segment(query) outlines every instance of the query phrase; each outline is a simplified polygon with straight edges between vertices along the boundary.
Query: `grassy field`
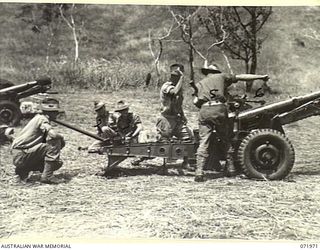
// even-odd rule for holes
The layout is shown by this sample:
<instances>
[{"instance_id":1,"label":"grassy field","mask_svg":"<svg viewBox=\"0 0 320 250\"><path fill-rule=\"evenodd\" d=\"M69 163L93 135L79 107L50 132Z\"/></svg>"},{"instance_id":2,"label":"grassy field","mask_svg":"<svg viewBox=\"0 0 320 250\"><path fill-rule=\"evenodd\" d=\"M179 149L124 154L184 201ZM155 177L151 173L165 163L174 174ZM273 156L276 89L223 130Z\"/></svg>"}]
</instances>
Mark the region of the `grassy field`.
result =
<instances>
[{"instance_id":1,"label":"grassy field","mask_svg":"<svg viewBox=\"0 0 320 250\"><path fill-rule=\"evenodd\" d=\"M113 179L107 179L95 175L105 164L106 156L88 154L84 151L79 151L77 147L84 147L92 143L92 139L60 126L56 127L66 138L67 144L62 153L64 166L56 172L57 176L65 179L65 183L57 185L45 185L38 182L39 174L35 174L32 181L26 185L18 185L13 182L13 173L14 169L8 146L1 146L0 151L0 222L0 239L58 239L89 240L128 239L140 238L149 239L222 239L261 240L318 240L320 235L320 194L319 177L320 173L318 147L320 143L320 138L317 134L319 118L309 118L286 127L286 132L295 147L296 155L296 163L290 175L284 181L255 181L238 177L232 178L225 177L212 179L204 183L194 183L192 175L179 175L176 170L178 164L172 165L167 175L161 175L151 171L147 174L134 174ZM94 114L92 110L94 100L104 100L111 109L117 100L124 99L131 103L131 109L141 116L146 132L153 137L156 118L159 111L159 99L156 91L131 90L123 90L116 92L70 92L58 95L67 114L66 121L70 122L90 131L94 132ZM186 101L186 114L192 127L196 128L197 111ZM162 160L155 159L142 164L141 169L153 169L161 166ZM133 168L127 159L120 166L124 168Z\"/></svg>"}]
</instances>

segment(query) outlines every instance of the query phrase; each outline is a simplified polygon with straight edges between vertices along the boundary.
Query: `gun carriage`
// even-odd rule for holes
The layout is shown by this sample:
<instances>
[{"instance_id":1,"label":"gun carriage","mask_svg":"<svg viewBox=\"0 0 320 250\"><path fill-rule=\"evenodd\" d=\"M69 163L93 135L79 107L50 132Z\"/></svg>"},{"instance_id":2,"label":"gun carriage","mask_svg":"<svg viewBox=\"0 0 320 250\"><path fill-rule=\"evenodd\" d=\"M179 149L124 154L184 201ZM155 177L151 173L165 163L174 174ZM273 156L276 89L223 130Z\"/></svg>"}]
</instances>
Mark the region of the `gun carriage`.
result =
<instances>
[{"instance_id":1,"label":"gun carriage","mask_svg":"<svg viewBox=\"0 0 320 250\"><path fill-rule=\"evenodd\" d=\"M234 150L234 160L237 168L250 178L259 179L280 180L287 176L291 170L294 164L295 154L292 144L285 134L283 125L287 124L312 116L320 114L320 91L317 92L266 105L255 108L241 111L241 107L249 101L245 99L238 99L229 102L230 108L229 118L230 136ZM196 152L199 142L197 135L194 140L189 142L176 141L139 143L127 143L123 140L115 141L111 141L100 137L95 134L88 132L60 120L53 120L59 124L101 141L106 144L99 153L108 155L107 168L114 168L125 159L138 156L148 158L160 157L169 160L183 159L186 155L192 163L195 161ZM213 136L217 141L217 143L222 143L220 139ZM224 155L220 154L220 160L225 160Z\"/></svg>"}]
</instances>

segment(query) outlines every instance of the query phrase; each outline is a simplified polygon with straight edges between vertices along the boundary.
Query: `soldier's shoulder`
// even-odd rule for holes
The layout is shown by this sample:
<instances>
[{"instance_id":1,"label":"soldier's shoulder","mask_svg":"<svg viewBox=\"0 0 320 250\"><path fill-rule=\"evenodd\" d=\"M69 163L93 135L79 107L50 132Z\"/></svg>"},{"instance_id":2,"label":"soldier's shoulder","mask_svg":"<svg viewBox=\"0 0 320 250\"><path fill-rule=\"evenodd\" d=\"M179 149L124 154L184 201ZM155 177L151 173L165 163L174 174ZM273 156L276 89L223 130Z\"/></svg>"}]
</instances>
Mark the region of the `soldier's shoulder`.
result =
<instances>
[{"instance_id":1,"label":"soldier's shoulder","mask_svg":"<svg viewBox=\"0 0 320 250\"><path fill-rule=\"evenodd\" d=\"M49 118L44 114L40 113L37 114L31 119L34 120L45 122L49 122Z\"/></svg>"},{"instance_id":2,"label":"soldier's shoulder","mask_svg":"<svg viewBox=\"0 0 320 250\"><path fill-rule=\"evenodd\" d=\"M172 83L173 82L167 81L169 82L166 82L162 85L161 90L161 92L166 93L168 93L169 90L175 87L174 86Z\"/></svg>"},{"instance_id":3,"label":"soldier's shoulder","mask_svg":"<svg viewBox=\"0 0 320 250\"><path fill-rule=\"evenodd\" d=\"M129 112L129 116L134 117L138 116L140 115L135 112L131 112L133 111Z\"/></svg>"},{"instance_id":4,"label":"soldier's shoulder","mask_svg":"<svg viewBox=\"0 0 320 250\"><path fill-rule=\"evenodd\" d=\"M173 86L172 82L168 81L162 84L162 88L169 86Z\"/></svg>"},{"instance_id":5,"label":"soldier's shoulder","mask_svg":"<svg viewBox=\"0 0 320 250\"><path fill-rule=\"evenodd\" d=\"M131 119L136 123L141 123L141 120L140 116L136 113L132 113Z\"/></svg>"}]
</instances>

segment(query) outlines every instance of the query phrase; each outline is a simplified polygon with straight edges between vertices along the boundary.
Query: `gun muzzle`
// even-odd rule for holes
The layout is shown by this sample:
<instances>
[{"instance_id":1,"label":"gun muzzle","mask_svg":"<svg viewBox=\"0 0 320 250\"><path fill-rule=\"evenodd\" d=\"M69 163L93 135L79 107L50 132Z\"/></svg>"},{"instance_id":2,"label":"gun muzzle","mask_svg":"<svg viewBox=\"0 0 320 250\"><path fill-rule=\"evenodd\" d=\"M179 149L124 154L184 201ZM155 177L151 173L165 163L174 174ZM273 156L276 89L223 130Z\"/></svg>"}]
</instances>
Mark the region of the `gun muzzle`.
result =
<instances>
[{"instance_id":1,"label":"gun muzzle","mask_svg":"<svg viewBox=\"0 0 320 250\"><path fill-rule=\"evenodd\" d=\"M47 85L51 85L52 81L51 82L51 78L47 77L42 77L44 78L37 79L36 81L39 85L43 86Z\"/></svg>"}]
</instances>

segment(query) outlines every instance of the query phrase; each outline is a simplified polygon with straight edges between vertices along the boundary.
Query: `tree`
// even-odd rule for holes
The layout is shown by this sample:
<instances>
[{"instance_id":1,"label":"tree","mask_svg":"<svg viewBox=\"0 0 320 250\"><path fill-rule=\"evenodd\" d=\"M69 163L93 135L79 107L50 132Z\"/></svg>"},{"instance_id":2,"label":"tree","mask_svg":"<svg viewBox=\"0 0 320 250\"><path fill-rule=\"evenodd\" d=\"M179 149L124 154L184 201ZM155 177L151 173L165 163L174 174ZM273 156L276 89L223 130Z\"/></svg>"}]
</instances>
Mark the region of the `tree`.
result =
<instances>
[{"instance_id":1,"label":"tree","mask_svg":"<svg viewBox=\"0 0 320 250\"><path fill-rule=\"evenodd\" d=\"M222 47L230 53L232 58L244 61L246 73L255 74L258 63L258 55L261 49L262 44L266 37L261 37L260 34L263 27L272 13L272 7L207 7L207 12L205 16L200 17L200 21L206 28L209 33L221 40L224 34L220 27L223 27L228 34L228 39L225 40ZM253 82L246 82L246 91L250 92L252 88Z\"/></svg>"},{"instance_id":2,"label":"tree","mask_svg":"<svg viewBox=\"0 0 320 250\"><path fill-rule=\"evenodd\" d=\"M59 31L60 21L61 21L59 13L58 4L49 4L49 3L43 5L41 19L43 20L43 24L47 27L49 34L47 41L46 64L48 65L50 56L50 52L54 38L55 38Z\"/></svg>"},{"instance_id":3,"label":"tree","mask_svg":"<svg viewBox=\"0 0 320 250\"><path fill-rule=\"evenodd\" d=\"M67 25L72 31L74 43L75 45L74 49L75 53L74 56L74 60L75 64L78 60L79 58L79 42L77 34L77 26L75 22L74 16L75 4L71 4L71 6L70 6L67 4L61 4L59 8L61 16L64 21Z\"/></svg>"},{"instance_id":4,"label":"tree","mask_svg":"<svg viewBox=\"0 0 320 250\"><path fill-rule=\"evenodd\" d=\"M44 4L26 4L21 6L20 11L16 16L16 17L21 19L24 22L28 24L33 33L37 35L42 34L46 39L46 46L47 44L46 53L46 64L49 64L50 52L54 38L56 37L59 31L60 20L59 5L57 4L46 3Z\"/></svg>"},{"instance_id":5,"label":"tree","mask_svg":"<svg viewBox=\"0 0 320 250\"><path fill-rule=\"evenodd\" d=\"M216 36L211 34L210 41L212 42L214 42L207 47L206 48L206 53L204 56L200 51L200 50L194 47L195 52L204 60L204 66L208 66L208 62L209 54L214 47L218 47L220 49L219 50L225 59L227 63L229 69L232 74L232 69L228 58L223 49L222 50L222 46L225 42L228 36L228 34L225 30L225 28L222 23L221 21L219 27L218 25L215 27L216 33L219 33L219 36ZM219 10L220 8L220 13L218 13L220 20L223 18L221 8L218 7ZM198 17L200 21L202 20L201 15L203 14L199 14Z\"/></svg>"},{"instance_id":6,"label":"tree","mask_svg":"<svg viewBox=\"0 0 320 250\"><path fill-rule=\"evenodd\" d=\"M86 5L64 4L57 4L48 3L44 4L28 4L22 5L20 13L15 17L23 19L21 20L28 24L33 33L38 35L43 34L47 35L46 63L48 64L50 55L50 51L54 39L57 39L57 33L62 32L61 25L61 21L63 21L68 25L66 26L72 30L72 35L74 42L74 61L77 62L79 55L79 38L82 26L83 26L83 17L77 9L82 9L80 8ZM74 19L77 15L77 21ZM78 25L79 22L82 25Z\"/></svg>"},{"instance_id":7,"label":"tree","mask_svg":"<svg viewBox=\"0 0 320 250\"><path fill-rule=\"evenodd\" d=\"M177 24L180 30L180 35L183 42L187 44L188 48L188 54L190 70L190 81L193 82L195 81L194 66L194 54L195 50L194 37L194 33L197 28L196 23L195 25L196 19L197 18L195 18L197 14L201 9L201 7L187 6L171 6L173 7L169 7L169 10Z\"/></svg>"},{"instance_id":8,"label":"tree","mask_svg":"<svg viewBox=\"0 0 320 250\"><path fill-rule=\"evenodd\" d=\"M161 80L161 76L159 67L160 63L160 61L163 51L163 40L164 40L170 36L171 32L177 28L178 27L174 27L175 22L173 22L170 27L169 29L164 29L165 34L159 35L155 37L152 37L151 32L151 30L149 30L149 47L151 54L154 59L154 64L157 76L157 86L159 87Z\"/></svg>"}]
</instances>

